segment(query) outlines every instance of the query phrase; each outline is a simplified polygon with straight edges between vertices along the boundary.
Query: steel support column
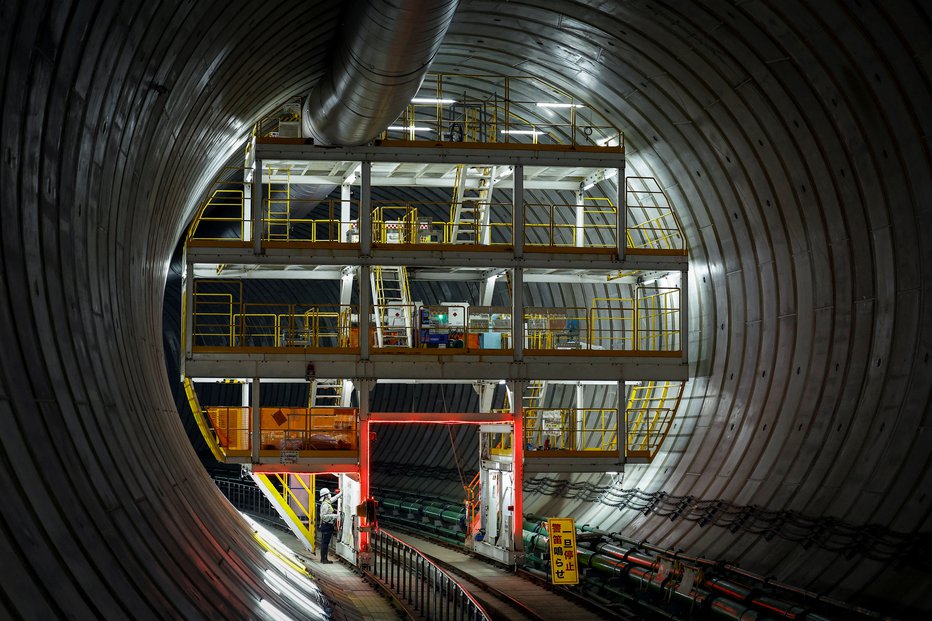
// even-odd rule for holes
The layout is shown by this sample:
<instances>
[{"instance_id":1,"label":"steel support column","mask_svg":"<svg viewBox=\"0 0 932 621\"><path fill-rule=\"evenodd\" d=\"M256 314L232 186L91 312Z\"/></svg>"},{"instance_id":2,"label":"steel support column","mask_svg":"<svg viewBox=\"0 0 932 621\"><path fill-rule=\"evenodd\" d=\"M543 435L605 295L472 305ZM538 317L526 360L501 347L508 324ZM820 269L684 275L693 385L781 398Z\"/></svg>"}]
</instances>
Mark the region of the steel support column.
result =
<instances>
[{"instance_id":1,"label":"steel support column","mask_svg":"<svg viewBox=\"0 0 932 621\"><path fill-rule=\"evenodd\" d=\"M617 170L615 189L615 195L611 197L616 206L616 243L618 259L622 261L626 259L627 235L627 212L626 201L625 170L623 162Z\"/></svg>"},{"instance_id":2,"label":"steel support column","mask_svg":"<svg viewBox=\"0 0 932 621\"><path fill-rule=\"evenodd\" d=\"M584 247L585 243L585 209L584 192L578 189L575 193L575 201L576 205L575 214L576 219L575 230L575 247Z\"/></svg>"},{"instance_id":3,"label":"steel support column","mask_svg":"<svg viewBox=\"0 0 932 621\"><path fill-rule=\"evenodd\" d=\"M622 471L626 462L626 450L628 438L627 433L627 421L625 393L625 381L621 378L617 383L617 398L616 433L618 449L618 460L621 465Z\"/></svg>"},{"instance_id":4,"label":"steel support column","mask_svg":"<svg viewBox=\"0 0 932 621\"><path fill-rule=\"evenodd\" d=\"M577 383L575 387L575 396L576 418L575 422L577 435L575 445L576 450L585 450L585 431L584 427L585 423L584 403L584 388L581 383Z\"/></svg>"},{"instance_id":5,"label":"steel support column","mask_svg":"<svg viewBox=\"0 0 932 621\"><path fill-rule=\"evenodd\" d=\"M358 341L361 360L368 360L370 353L371 316L370 312L371 300L371 269L368 265L363 265L358 268L358 276L357 281L359 289L358 299L359 303L358 314Z\"/></svg>"},{"instance_id":6,"label":"steel support column","mask_svg":"<svg viewBox=\"0 0 932 621\"><path fill-rule=\"evenodd\" d=\"M523 361L524 357L524 344L525 340L524 321L524 302L523 279L523 268L517 268L512 271L512 334L514 358L516 362Z\"/></svg>"},{"instance_id":7,"label":"steel support column","mask_svg":"<svg viewBox=\"0 0 932 621\"><path fill-rule=\"evenodd\" d=\"M250 416L251 438L250 446L252 463L259 463L259 452L261 444L261 419L260 396L260 377L253 377L251 385L251 396L250 401L251 405Z\"/></svg>"},{"instance_id":8,"label":"steel support column","mask_svg":"<svg viewBox=\"0 0 932 621\"><path fill-rule=\"evenodd\" d=\"M524 183L524 164L517 164L514 166L513 181L513 240L514 256L518 258L522 257L524 253L525 229L525 206Z\"/></svg>"},{"instance_id":9,"label":"steel support column","mask_svg":"<svg viewBox=\"0 0 932 621\"><path fill-rule=\"evenodd\" d=\"M371 182L371 162L367 161L362 161L360 168L360 195L358 219L358 224L360 251L361 256L367 257L371 254L372 238Z\"/></svg>"},{"instance_id":10,"label":"steel support column","mask_svg":"<svg viewBox=\"0 0 932 621\"><path fill-rule=\"evenodd\" d=\"M364 503L370 496L371 454L370 427L370 393L374 383L370 380L362 380L357 382L358 399L359 403L358 411L359 455L359 466L360 500ZM368 547L369 533L362 528L368 526L363 516L359 520L360 531L359 536L359 547L357 552L365 551Z\"/></svg>"},{"instance_id":11,"label":"steel support column","mask_svg":"<svg viewBox=\"0 0 932 621\"><path fill-rule=\"evenodd\" d=\"M511 382L512 397L513 435L512 447L514 484L513 499L513 543L515 555L515 564L523 563L524 546L523 541L523 477L524 467L523 456L525 446L523 424L523 394L526 382Z\"/></svg>"},{"instance_id":12,"label":"steel support column","mask_svg":"<svg viewBox=\"0 0 932 621\"><path fill-rule=\"evenodd\" d=\"M256 256L262 254L262 241L264 236L262 226L263 200L262 165L262 160L257 158L254 163L252 190L252 212L251 212L253 251Z\"/></svg>"}]
</instances>

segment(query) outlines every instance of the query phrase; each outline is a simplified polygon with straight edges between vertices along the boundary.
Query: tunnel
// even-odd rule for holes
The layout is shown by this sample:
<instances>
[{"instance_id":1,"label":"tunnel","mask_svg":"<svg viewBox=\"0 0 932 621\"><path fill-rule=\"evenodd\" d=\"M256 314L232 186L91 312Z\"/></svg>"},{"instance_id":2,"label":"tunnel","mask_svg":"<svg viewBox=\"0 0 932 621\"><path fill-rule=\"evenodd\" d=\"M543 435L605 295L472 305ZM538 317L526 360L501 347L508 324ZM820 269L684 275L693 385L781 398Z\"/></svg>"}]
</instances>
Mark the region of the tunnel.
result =
<instances>
[{"instance_id":1,"label":"tunnel","mask_svg":"<svg viewBox=\"0 0 932 621\"><path fill-rule=\"evenodd\" d=\"M538 513L566 513L602 528L711 559L728 559L751 571L895 616L919 618L932 612L930 566L932 331L932 158L929 141L932 122L932 19L927 2L847 0L756 2L462 0L430 70L533 75L576 94L624 129L627 172L657 178L674 205L690 246L689 382L671 434L653 464L628 467L621 479L602 474L549 476L529 483L527 506ZM0 8L2 63L2 170L0 424L2 503L0 617L19 619L267 618L260 603L280 599L262 579L270 564L249 528L219 493L192 448L176 403L181 388L166 374L166 358L179 329L162 319L172 254L209 182L245 141L254 122L289 98L305 96L322 80L351 9L332 2L80 2L4 2ZM426 430L386 430L379 448L386 484L439 493L457 482L423 474L456 468L446 452L413 461L408 450ZM387 386L382 398L411 403L401 387ZM573 294L553 286L538 295L563 301ZM730 527L716 526L716 513L731 515Z\"/></svg>"}]
</instances>

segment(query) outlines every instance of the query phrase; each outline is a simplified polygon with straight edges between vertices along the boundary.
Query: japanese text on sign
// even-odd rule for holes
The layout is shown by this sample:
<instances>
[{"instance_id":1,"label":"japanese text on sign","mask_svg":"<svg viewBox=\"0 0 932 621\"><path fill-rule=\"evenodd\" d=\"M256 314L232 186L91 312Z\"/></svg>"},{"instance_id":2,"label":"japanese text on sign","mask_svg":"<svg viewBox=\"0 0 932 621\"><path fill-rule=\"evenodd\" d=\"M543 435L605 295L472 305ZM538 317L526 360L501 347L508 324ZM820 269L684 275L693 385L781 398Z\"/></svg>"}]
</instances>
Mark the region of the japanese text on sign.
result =
<instances>
[{"instance_id":1,"label":"japanese text on sign","mask_svg":"<svg viewBox=\"0 0 932 621\"><path fill-rule=\"evenodd\" d=\"M549 545L551 572L551 580L553 584L578 584L579 578L575 524L573 518L548 518Z\"/></svg>"}]
</instances>

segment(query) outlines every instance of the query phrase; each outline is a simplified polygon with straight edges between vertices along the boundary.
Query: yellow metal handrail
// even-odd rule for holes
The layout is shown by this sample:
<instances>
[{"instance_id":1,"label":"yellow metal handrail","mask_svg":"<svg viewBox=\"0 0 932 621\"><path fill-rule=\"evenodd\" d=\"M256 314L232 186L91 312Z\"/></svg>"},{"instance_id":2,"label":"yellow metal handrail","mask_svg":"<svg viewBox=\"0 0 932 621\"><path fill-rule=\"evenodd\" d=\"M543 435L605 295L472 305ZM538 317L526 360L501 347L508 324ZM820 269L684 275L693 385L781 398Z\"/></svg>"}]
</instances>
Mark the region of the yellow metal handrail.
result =
<instances>
[{"instance_id":1,"label":"yellow metal handrail","mask_svg":"<svg viewBox=\"0 0 932 621\"><path fill-rule=\"evenodd\" d=\"M266 200L262 222L263 237L265 241L307 242L314 243L358 243L358 239L341 239L341 230L349 230L351 235L358 236L355 220L341 220L341 214L343 201L339 199L297 199L289 197L287 204L287 211L280 211L273 214L268 200ZM354 199L350 204L359 204ZM276 235L272 235L272 230L276 231Z\"/></svg>"},{"instance_id":2,"label":"yellow metal handrail","mask_svg":"<svg viewBox=\"0 0 932 621\"><path fill-rule=\"evenodd\" d=\"M647 382L640 385L633 386L629 394L626 412L627 438L626 439L627 453L629 457L651 460L655 457L670 429L681 402L685 382Z\"/></svg>"},{"instance_id":3,"label":"yellow metal handrail","mask_svg":"<svg viewBox=\"0 0 932 621\"><path fill-rule=\"evenodd\" d=\"M537 203L526 203L524 207L525 217L526 245L531 246L568 247L578 247L580 238L584 240L588 248L614 248L616 244L616 221L617 215L613 206L599 209L573 204ZM576 215L581 207L584 215L583 227L577 226ZM592 221L586 222L586 215Z\"/></svg>"},{"instance_id":4,"label":"yellow metal handrail","mask_svg":"<svg viewBox=\"0 0 932 621\"><path fill-rule=\"evenodd\" d=\"M186 242L195 239L219 241L231 239L229 235L213 236L204 235L199 226L204 223L238 223L238 233L233 239L245 240L245 189L248 184L243 180L248 173L245 168L235 167L223 167L213 180L205 193L206 198L201 203L187 231ZM225 215L211 215L215 211L230 212Z\"/></svg>"},{"instance_id":5,"label":"yellow metal handrail","mask_svg":"<svg viewBox=\"0 0 932 621\"><path fill-rule=\"evenodd\" d=\"M525 445L528 451L617 451L617 408L528 408L524 415L524 429Z\"/></svg>"},{"instance_id":6,"label":"yellow metal handrail","mask_svg":"<svg viewBox=\"0 0 932 621\"><path fill-rule=\"evenodd\" d=\"M685 235L668 197L654 177L635 177L625 178L625 201L627 216L627 249L638 250L686 253Z\"/></svg>"},{"instance_id":7,"label":"yellow metal handrail","mask_svg":"<svg viewBox=\"0 0 932 621\"><path fill-rule=\"evenodd\" d=\"M352 343L354 305L318 305L259 303L241 303L241 297L231 293L199 292L196 287L194 294L193 315L193 348L208 347L301 347L309 349L347 348L358 347ZM218 281L226 284L241 283L237 281Z\"/></svg>"},{"instance_id":8,"label":"yellow metal handrail","mask_svg":"<svg viewBox=\"0 0 932 621\"><path fill-rule=\"evenodd\" d=\"M263 473L257 473L254 477L260 488L266 496L288 523L299 539L304 539L307 545L312 549L316 548L316 528L315 475L311 474ZM298 486L292 485L297 481ZM306 482L303 477L308 477Z\"/></svg>"},{"instance_id":9,"label":"yellow metal handrail","mask_svg":"<svg viewBox=\"0 0 932 621\"><path fill-rule=\"evenodd\" d=\"M520 143L599 147L618 152L624 151L624 135L597 108L580 103L574 96L541 79L531 76L472 75L429 73L422 85L420 98L431 100L425 103L411 103L391 126L397 128L383 132L382 140L447 142ZM517 100L510 97L515 83L520 83L522 92L540 92L539 99ZM481 93L472 96L464 87L463 80L471 80L481 84Z\"/></svg>"},{"instance_id":10,"label":"yellow metal handrail","mask_svg":"<svg viewBox=\"0 0 932 621\"><path fill-rule=\"evenodd\" d=\"M373 233L372 242L384 244L389 243L409 244L418 243L418 209L409 204L399 205L377 205L373 211L372 229Z\"/></svg>"},{"instance_id":11,"label":"yellow metal handrail","mask_svg":"<svg viewBox=\"0 0 932 621\"><path fill-rule=\"evenodd\" d=\"M259 412L260 426L260 450L318 451L325 450L355 451L357 447L356 410L352 408L322 408L262 407ZM235 453L248 454L252 449L252 408L244 406L210 406L203 409L210 421L217 436L217 445L227 457Z\"/></svg>"}]
</instances>

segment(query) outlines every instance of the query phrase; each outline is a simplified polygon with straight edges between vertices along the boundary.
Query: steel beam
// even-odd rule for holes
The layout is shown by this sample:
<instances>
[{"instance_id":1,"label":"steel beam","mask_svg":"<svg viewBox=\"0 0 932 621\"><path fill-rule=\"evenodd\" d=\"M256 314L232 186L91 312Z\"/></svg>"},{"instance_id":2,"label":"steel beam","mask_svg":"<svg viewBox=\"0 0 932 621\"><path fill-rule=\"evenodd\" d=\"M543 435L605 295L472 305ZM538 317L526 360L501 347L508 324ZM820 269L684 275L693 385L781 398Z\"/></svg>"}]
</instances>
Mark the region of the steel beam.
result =
<instances>
[{"instance_id":1,"label":"steel beam","mask_svg":"<svg viewBox=\"0 0 932 621\"><path fill-rule=\"evenodd\" d=\"M364 379L407 380L449 380L460 382L537 379L550 381L565 380L616 381L621 378L662 381L683 381L688 379L688 365L682 362L678 352L667 358L653 358L643 355L619 357L525 355L523 362L514 362L510 356L490 356L467 354L436 355L421 353L429 350L418 350L418 353L404 354L372 353L367 361L356 355L306 352L289 354L240 354L196 353L187 362L187 372L192 377L221 379L229 377L303 378L307 362L314 362L317 377L343 378L355 380ZM361 349L365 338L360 333Z\"/></svg>"},{"instance_id":2,"label":"steel beam","mask_svg":"<svg viewBox=\"0 0 932 621\"><path fill-rule=\"evenodd\" d=\"M442 143L438 146L426 144L413 145L396 141L384 141L377 145L345 146L320 146L305 144L264 144L260 142L256 145L256 159L276 159L306 161L358 161L408 163L435 163L493 165L517 165L567 167L617 168L624 160L624 152L618 148L579 147L568 149L561 145L523 145L477 146L473 143Z\"/></svg>"},{"instance_id":3,"label":"steel beam","mask_svg":"<svg viewBox=\"0 0 932 621\"><path fill-rule=\"evenodd\" d=\"M188 247L189 260L199 267L222 264L295 265L374 265L420 267L433 267L514 268L519 266L534 269L597 270L612 272L634 270L687 271L688 259L684 254L629 254L625 261L619 261L613 248L610 252L573 253L555 252L524 248L523 258L516 258L511 247L477 248L473 250L425 245L418 248L404 247L379 247L370 249L369 256L362 256L358 247L347 245L343 247L265 247L262 255L253 255L252 249L232 247Z\"/></svg>"}]
</instances>

